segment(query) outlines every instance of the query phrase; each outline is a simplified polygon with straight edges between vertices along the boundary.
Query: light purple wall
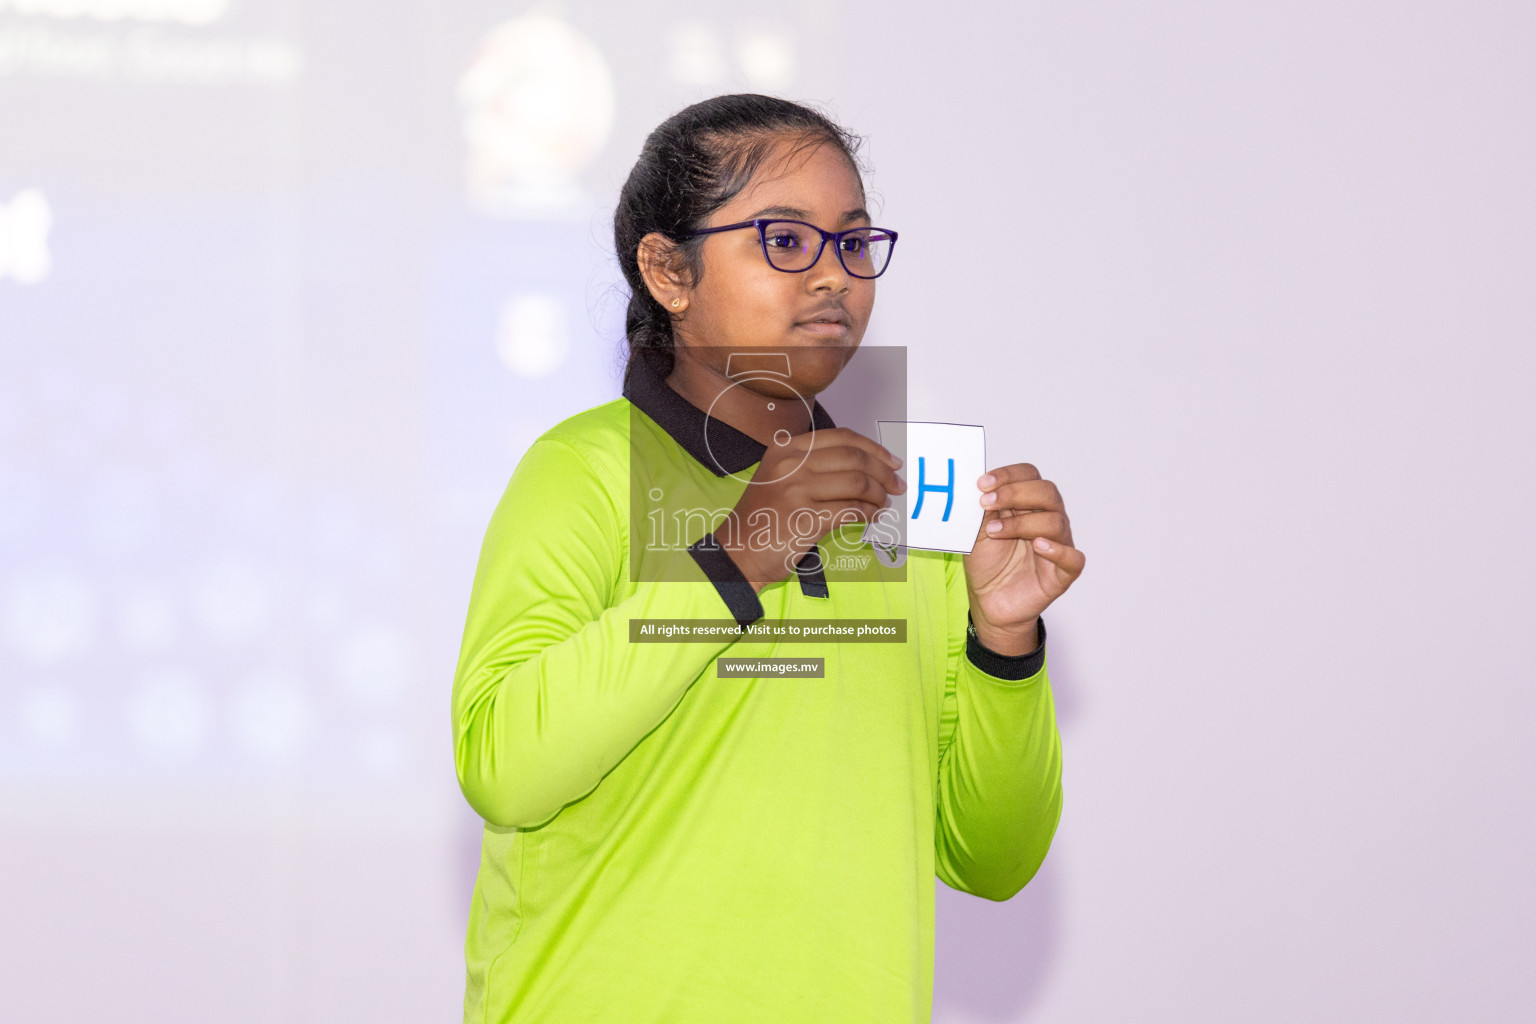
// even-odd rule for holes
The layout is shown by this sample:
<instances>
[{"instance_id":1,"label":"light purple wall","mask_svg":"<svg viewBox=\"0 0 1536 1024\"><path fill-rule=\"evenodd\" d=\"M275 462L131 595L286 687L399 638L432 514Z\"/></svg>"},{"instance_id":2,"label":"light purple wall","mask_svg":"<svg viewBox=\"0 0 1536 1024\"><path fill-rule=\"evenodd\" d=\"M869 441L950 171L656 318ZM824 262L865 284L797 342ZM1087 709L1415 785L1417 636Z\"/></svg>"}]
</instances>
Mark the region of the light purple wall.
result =
<instances>
[{"instance_id":1,"label":"light purple wall","mask_svg":"<svg viewBox=\"0 0 1536 1024\"><path fill-rule=\"evenodd\" d=\"M1040 876L1015 906L945 898L940 918L939 1021L1417 1021L1522 1019L1536 994L1527 965L1536 951L1531 670L1522 643L1536 608L1532 438L1536 436L1536 15L1517 4L1093 4L978 18L871 19L866 45L912 72L840 100L842 114L869 134L887 220L903 229L901 278L886 284L873 332L910 348L915 419L984 414L997 457L1031 459L1062 486L1089 569L1049 619L1066 754L1066 805L1058 841ZM964 370L948 354L965 341Z\"/></svg>"}]
</instances>

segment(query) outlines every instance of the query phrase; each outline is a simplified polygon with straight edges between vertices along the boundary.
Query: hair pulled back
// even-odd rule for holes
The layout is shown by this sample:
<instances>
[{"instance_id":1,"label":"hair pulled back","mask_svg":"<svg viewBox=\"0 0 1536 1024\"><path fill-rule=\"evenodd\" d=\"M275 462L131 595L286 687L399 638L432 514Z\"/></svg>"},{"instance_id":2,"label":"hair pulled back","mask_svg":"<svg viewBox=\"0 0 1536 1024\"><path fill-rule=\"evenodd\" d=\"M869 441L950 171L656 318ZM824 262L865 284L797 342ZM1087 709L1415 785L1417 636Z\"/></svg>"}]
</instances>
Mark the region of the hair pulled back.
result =
<instances>
[{"instance_id":1,"label":"hair pulled back","mask_svg":"<svg viewBox=\"0 0 1536 1024\"><path fill-rule=\"evenodd\" d=\"M641 275L637 251L642 238L655 231L671 241L695 283L703 273L699 251L703 238L685 239L686 234L704 225L709 216L742 191L775 144L787 137L804 146L826 143L836 146L858 170L856 153L862 141L814 109L783 99L757 94L730 94L701 101L673 114L648 136L637 161L621 190L614 219L614 236L619 263L631 293L624 323L631 365L642 348L664 351L664 365L670 368L674 343L672 314L652 297Z\"/></svg>"}]
</instances>

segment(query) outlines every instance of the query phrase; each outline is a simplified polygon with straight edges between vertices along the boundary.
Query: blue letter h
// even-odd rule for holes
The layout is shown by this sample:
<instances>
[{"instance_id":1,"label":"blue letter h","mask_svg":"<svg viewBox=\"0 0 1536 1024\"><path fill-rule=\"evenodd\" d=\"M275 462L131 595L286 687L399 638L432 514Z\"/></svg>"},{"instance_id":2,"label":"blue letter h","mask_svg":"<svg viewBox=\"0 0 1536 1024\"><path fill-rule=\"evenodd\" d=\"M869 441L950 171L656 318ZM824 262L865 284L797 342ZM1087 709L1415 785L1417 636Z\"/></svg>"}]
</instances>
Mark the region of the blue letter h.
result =
<instances>
[{"instance_id":1,"label":"blue letter h","mask_svg":"<svg viewBox=\"0 0 1536 1024\"><path fill-rule=\"evenodd\" d=\"M941 521L947 522L951 511L954 495L954 458L947 459L948 467L948 481L946 485L930 485L925 482L925 458L919 455L919 481L917 499L912 517L917 519L922 507L924 492L933 491L946 493L946 505Z\"/></svg>"}]
</instances>

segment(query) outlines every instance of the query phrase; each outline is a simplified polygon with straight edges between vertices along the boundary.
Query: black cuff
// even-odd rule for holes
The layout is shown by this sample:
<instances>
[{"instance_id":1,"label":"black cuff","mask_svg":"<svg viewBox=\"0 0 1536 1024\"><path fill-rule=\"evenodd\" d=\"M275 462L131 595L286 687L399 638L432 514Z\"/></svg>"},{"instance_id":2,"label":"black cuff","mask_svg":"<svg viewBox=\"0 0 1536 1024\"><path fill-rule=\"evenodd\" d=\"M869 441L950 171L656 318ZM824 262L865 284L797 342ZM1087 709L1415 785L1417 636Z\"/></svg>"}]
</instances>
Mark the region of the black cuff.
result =
<instances>
[{"instance_id":1,"label":"black cuff","mask_svg":"<svg viewBox=\"0 0 1536 1024\"><path fill-rule=\"evenodd\" d=\"M972 664L986 674L1005 680L1023 680L1037 674L1044 665L1046 632L1043 617L1038 619L1037 646L1035 650L1023 655L1011 656L998 653L983 645L975 632L968 611L967 643L966 654Z\"/></svg>"},{"instance_id":2,"label":"black cuff","mask_svg":"<svg viewBox=\"0 0 1536 1024\"><path fill-rule=\"evenodd\" d=\"M829 588L824 569L824 561L817 545L813 545L796 564L795 572L799 579L802 592L805 596L815 598L829 598Z\"/></svg>"},{"instance_id":3,"label":"black cuff","mask_svg":"<svg viewBox=\"0 0 1536 1024\"><path fill-rule=\"evenodd\" d=\"M711 533L704 536L686 549L703 571L707 579L713 584L738 624L743 627L763 617L765 612L756 592L729 555Z\"/></svg>"}]
</instances>

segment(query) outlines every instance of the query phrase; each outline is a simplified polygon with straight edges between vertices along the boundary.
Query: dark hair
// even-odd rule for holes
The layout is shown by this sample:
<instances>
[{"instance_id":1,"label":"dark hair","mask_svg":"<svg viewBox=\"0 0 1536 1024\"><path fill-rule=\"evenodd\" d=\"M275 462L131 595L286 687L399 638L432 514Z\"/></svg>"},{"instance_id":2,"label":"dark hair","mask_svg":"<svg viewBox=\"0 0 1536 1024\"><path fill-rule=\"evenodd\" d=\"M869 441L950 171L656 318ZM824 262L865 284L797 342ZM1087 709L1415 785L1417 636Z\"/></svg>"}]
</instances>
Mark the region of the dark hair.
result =
<instances>
[{"instance_id":1,"label":"dark hair","mask_svg":"<svg viewBox=\"0 0 1536 1024\"><path fill-rule=\"evenodd\" d=\"M695 283L703 273L698 251L703 239L685 240L687 233L704 225L709 216L741 192L776 143L789 136L804 146L834 144L858 172L857 151L862 141L814 109L790 101L759 94L722 95L691 105L668 118L647 137L640 155L621 190L614 219L614 237L619 263L631 291L625 318L625 329L631 365L640 349L656 349L664 353L663 363L670 368L673 345L673 315L652 297L641 275L637 252L641 238L654 231L673 241Z\"/></svg>"}]
</instances>

